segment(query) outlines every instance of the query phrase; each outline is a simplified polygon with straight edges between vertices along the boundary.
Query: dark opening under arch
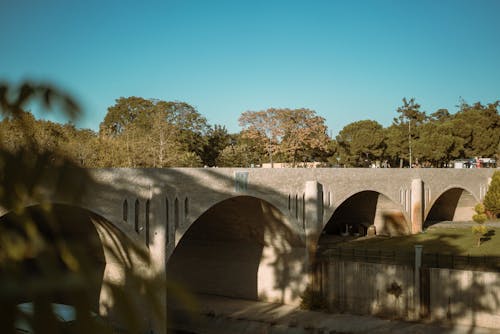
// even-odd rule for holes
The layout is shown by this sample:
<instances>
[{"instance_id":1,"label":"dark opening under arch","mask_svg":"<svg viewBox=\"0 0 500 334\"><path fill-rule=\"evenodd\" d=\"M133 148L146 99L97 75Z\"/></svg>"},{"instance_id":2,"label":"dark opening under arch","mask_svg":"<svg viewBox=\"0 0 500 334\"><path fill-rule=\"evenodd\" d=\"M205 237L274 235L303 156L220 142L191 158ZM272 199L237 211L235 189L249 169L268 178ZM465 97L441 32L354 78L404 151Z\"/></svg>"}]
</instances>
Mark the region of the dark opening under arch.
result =
<instances>
[{"instance_id":1,"label":"dark opening under arch","mask_svg":"<svg viewBox=\"0 0 500 334\"><path fill-rule=\"evenodd\" d=\"M24 240L28 240L26 230L21 227L27 216L37 228L45 241L44 245L36 252L20 261L17 274L20 281L61 282L43 290L43 296L53 302L72 305L76 302L76 297L81 298L83 290L92 310L97 313L99 312L99 301L106 263L104 249L98 233L94 224L97 222L101 224L111 224L102 217L87 210L77 207L59 204L54 204L48 212L38 205L26 208L23 216L12 212L0 217L0 224L2 228L14 233ZM67 248L79 265L80 269L85 269L85 278L83 286L79 285L75 288L62 279L72 272L69 261L64 259L60 248L56 247L56 243L63 241ZM28 289L16 296L19 303L32 301L37 294ZM0 267L0 274L6 269Z\"/></svg>"},{"instance_id":2,"label":"dark opening under arch","mask_svg":"<svg viewBox=\"0 0 500 334\"><path fill-rule=\"evenodd\" d=\"M351 196L342 203L335 211L323 230L325 235L350 235L361 236L365 235L368 227L374 224L377 235L404 235L410 233L408 223L398 204L394 202L384 195L374 191L362 191Z\"/></svg>"},{"instance_id":3,"label":"dark opening under arch","mask_svg":"<svg viewBox=\"0 0 500 334\"><path fill-rule=\"evenodd\" d=\"M426 217L424 224L424 227L428 227L436 223L444 221L470 221L474 212L474 207L477 202L473 195L468 191L459 187L455 187L447 190L435 201Z\"/></svg>"},{"instance_id":4,"label":"dark opening under arch","mask_svg":"<svg viewBox=\"0 0 500 334\"><path fill-rule=\"evenodd\" d=\"M189 291L199 294L206 294L253 300L263 299L284 302L287 297L297 298L301 291L290 291L289 287L293 286L292 281L303 279L303 273L296 272L297 264L303 263L304 249L302 241L285 223L283 214L272 205L262 200L248 196L240 196L223 201L212 207L194 222L179 242L167 265L167 277L183 284ZM169 298L169 304L176 301ZM168 292L169 297L176 294Z\"/></svg>"}]
</instances>

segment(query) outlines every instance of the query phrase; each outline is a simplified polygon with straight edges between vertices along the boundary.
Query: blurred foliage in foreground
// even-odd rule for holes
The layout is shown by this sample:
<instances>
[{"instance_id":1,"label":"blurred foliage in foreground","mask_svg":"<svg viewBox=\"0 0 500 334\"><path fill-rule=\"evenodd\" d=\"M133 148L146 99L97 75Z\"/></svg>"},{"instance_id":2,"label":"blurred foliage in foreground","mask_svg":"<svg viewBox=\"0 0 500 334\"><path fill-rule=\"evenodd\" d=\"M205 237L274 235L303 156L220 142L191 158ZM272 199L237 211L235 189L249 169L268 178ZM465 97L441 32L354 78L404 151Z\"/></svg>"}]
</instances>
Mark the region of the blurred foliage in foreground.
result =
<instances>
[{"instance_id":1,"label":"blurred foliage in foreground","mask_svg":"<svg viewBox=\"0 0 500 334\"><path fill-rule=\"evenodd\" d=\"M86 171L61 148L58 137L50 136L36 131L33 117L24 111L28 104L38 102L48 111L58 110L73 120L80 114L80 109L72 98L51 86L27 83L15 88L7 84L0 84L0 115L3 119L3 126L0 131L0 212L9 212L0 218L0 332L5 333L16 333L16 327L30 328L29 333L111 333L117 330L107 319L96 316L100 312L118 315L126 332L135 333L144 331L144 313L161 321L159 302L162 280L155 277L146 277L122 260L132 257L139 259L147 269L149 263L148 252L130 243L118 249L101 242L97 230L108 231L113 229L113 225L87 210L49 203L50 194L56 192L63 195L65 202L71 203L84 193L86 184L93 182ZM121 265L126 277L125 282L113 283L103 279L105 265L108 258ZM71 304L76 313L76 320L69 324L60 322L52 307L53 303ZM100 295L105 290L111 302L106 309L99 305ZM32 312L23 311L17 306L21 303L31 303ZM139 298L147 298L147 310L139 303ZM5 125L15 127L15 131L6 130ZM52 130L56 132L63 128L57 126ZM135 296L130 291L138 292Z\"/></svg>"}]
</instances>

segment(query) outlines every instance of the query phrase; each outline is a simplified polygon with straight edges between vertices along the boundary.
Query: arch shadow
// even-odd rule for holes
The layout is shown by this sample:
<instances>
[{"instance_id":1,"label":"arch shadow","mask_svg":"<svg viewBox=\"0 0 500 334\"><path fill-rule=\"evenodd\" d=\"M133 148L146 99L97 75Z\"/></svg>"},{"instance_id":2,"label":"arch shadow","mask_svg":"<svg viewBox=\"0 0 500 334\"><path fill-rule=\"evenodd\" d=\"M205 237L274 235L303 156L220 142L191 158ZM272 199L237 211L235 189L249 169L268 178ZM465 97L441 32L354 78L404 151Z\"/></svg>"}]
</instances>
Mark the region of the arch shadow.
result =
<instances>
[{"instance_id":1,"label":"arch shadow","mask_svg":"<svg viewBox=\"0 0 500 334\"><path fill-rule=\"evenodd\" d=\"M371 190L367 190L353 194L341 203L335 210L323 229L323 235L352 236L361 236L366 235L368 228L373 225L377 235L405 235L410 233L410 226L399 204L394 202L388 197L381 193Z\"/></svg>"},{"instance_id":2,"label":"arch shadow","mask_svg":"<svg viewBox=\"0 0 500 334\"><path fill-rule=\"evenodd\" d=\"M83 208L66 204L55 203L48 205L34 205L25 208L19 213L12 211L0 217L0 231L17 240L16 244L20 247L26 247L16 263L10 263L11 267L0 265L0 278L15 279L28 285L44 284L37 287L15 291L9 302L15 304L30 302L41 298L45 301L68 305L87 305L85 308L97 314L105 315L112 323L127 323L121 320L123 312L122 306L114 298L111 287L123 286L124 291L128 289L134 298L139 295L136 288L137 283L131 273L134 266L141 266L140 260L146 263L148 255L132 240L111 222L100 215Z\"/></svg>"},{"instance_id":3,"label":"arch shadow","mask_svg":"<svg viewBox=\"0 0 500 334\"><path fill-rule=\"evenodd\" d=\"M0 223L3 229L12 233L26 242L26 247L33 247L33 252L29 252L21 259L17 274L20 280L25 280L46 282L59 277L65 277L76 271L71 262L64 258L64 252L60 251L66 249L77 261L79 266L85 267L87 273L91 273L83 287L91 310L98 314L100 295L106 263L104 249L97 231L93 222L104 219L87 210L62 204L55 204L48 210L39 205L27 207L21 215L11 211L0 218ZM74 305L81 296L76 296L73 289L64 287L65 282L61 282L61 288L52 289L48 299L52 302L70 305ZM16 297L18 303L31 301L36 297L36 293L28 289ZM34 238L27 224L33 224L41 238ZM37 246L36 241L40 242Z\"/></svg>"},{"instance_id":4,"label":"arch shadow","mask_svg":"<svg viewBox=\"0 0 500 334\"><path fill-rule=\"evenodd\" d=\"M303 288L305 276L303 267L305 252L304 241L286 224L286 216L278 209L267 201L251 196L237 196L222 201L214 205L199 217L182 236L167 264L167 280L182 283L185 289L195 294L212 295L251 300L259 300L286 303L297 301ZM167 291L169 305L177 303L172 292Z\"/></svg>"},{"instance_id":5,"label":"arch shadow","mask_svg":"<svg viewBox=\"0 0 500 334\"><path fill-rule=\"evenodd\" d=\"M423 227L426 228L442 221L470 221L474 212L474 206L480 201L468 190L459 186L452 186L441 193L432 204L427 212Z\"/></svg>"}]
</instances>

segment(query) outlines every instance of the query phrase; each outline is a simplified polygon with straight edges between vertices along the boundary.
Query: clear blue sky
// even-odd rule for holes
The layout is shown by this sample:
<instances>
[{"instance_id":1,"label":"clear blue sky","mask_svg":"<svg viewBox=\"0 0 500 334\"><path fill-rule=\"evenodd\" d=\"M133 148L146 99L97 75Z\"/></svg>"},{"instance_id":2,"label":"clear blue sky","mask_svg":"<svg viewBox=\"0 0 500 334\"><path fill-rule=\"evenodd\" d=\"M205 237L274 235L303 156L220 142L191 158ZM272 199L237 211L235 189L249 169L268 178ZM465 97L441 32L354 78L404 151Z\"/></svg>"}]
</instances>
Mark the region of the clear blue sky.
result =
<instances>
[{"instance_id":1,"label":"clear blue sky","mask_svg":"<svg viewBox=\"0 0 500 334\"><path fill-rule=\"evenodd\" d=\"M243 111L266 109L270 107L309 108L326 118L329 129L335 134L350 122L372 118L385 126L390 124L403 97L414 97L428 113L444 107L455 113L460 96L470 103L478 101L488 103L500 99L500 0L363 1L221 0L109 1L1 0L0 6L0 79L16 84L27 78L55 83L75 95L86 111L79 126L96 129L115 99L122 96L137 96L189 102L213 124L223 124L232 132L239 131L238 118Z\"/></svg>"}]
</instances>

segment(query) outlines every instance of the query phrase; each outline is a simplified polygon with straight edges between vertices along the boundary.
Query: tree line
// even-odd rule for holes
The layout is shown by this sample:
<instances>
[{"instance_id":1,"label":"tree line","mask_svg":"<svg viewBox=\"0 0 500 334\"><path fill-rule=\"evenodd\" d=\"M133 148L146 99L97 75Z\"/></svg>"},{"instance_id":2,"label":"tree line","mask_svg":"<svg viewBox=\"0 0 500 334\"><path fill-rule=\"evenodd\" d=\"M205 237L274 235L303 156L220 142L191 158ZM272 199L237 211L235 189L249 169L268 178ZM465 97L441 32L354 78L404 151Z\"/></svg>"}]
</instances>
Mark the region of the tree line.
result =
<instances>
[{"instance_id":1,"label":"tree line","mask_svg":"<svg viewBox=\"0 0 500 334\"><path fill-rule=\"evenodd\" d=\"M62 124L44 120L38 120L28 111L22 110L20 117L4 117L0 124L0 144L5 150L16 151L34 140L40 149L68 156L79 165L85 167L197 167L208 166L231 167L247 167L278 162L287 163L291 166L299 166L305 162L320 162L323 166L366 167L376 164L385 167L406 167L410 165L425 167L445 167L451 160L478 157L500 158L500 128L499 101L486 104L460 102L457 112L452 114L444 108L428 115L415 100L404 98L391 125L385 127L373 120L362 120L346 125L335 138L329 137L324 118L309 109L270 109L259 111L244 111L239 118L240 133L229 133L224 126L209 124L206 118L188 103L135 97L120 97L108 110L97 131L76 128L72 123Z\"/></svg>"}]
</instances>

